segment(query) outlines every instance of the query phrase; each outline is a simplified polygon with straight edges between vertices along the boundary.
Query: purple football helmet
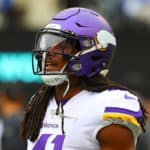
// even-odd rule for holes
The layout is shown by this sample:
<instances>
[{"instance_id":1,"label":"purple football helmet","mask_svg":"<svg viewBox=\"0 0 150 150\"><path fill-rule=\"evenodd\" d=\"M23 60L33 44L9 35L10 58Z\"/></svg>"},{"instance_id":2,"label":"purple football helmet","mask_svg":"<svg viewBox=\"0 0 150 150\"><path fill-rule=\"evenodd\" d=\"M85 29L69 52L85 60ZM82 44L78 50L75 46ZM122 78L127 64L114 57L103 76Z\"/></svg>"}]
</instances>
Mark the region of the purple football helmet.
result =
<instances>
[{"instance_id":1,"label":"purple football helmet","mask_svg":"<svg viewBox=\"0 0 150 150\"><path fill-rule=\"evenodd\" d=\"M52 18L46 27L40 31L37 35L35 46L35 49L33 50L33 70L35 74L41 74L50 75L51 73L45 71L44 67L44 60L43 53L47 52L48 48L57 43L60 43L66 41L74 41L74 43L78 45L78 52L73 56L69 56L65 54L61 50L60 54L67 58L68 63L65 67L69 68L69 70L64 68L57 74L66 74L70 73L76 76L81 77L85 77L89 78L99 73L104 75L108 72L108 68L112 58L113 50L116 45L116 40L112 30L108 22L104 19L102 15L92 10L83 8L70 8L62 11ZM34 62L35 57L38 62ZM66 70L69 72L65 72Z\"/></svg>"}]
</instances>

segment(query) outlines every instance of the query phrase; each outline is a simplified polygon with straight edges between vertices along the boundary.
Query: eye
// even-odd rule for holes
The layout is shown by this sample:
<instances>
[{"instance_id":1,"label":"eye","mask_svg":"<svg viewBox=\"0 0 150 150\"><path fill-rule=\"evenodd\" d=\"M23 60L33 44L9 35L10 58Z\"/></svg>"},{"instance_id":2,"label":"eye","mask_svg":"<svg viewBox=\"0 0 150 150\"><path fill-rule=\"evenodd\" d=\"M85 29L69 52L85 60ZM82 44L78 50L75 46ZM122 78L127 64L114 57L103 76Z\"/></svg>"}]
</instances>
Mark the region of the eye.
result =
<instances>
[{"instance_id":1,"label":"eye","mask_svg":"<svg viewBox=\"0 0 150 150\"><path fill-rule=\"evenodd\" d=\"M47 52L47 56L58 56L62 55L61 51L60 53L61 49L60 51L49 51Z\"/></svg>"}]
</instances>

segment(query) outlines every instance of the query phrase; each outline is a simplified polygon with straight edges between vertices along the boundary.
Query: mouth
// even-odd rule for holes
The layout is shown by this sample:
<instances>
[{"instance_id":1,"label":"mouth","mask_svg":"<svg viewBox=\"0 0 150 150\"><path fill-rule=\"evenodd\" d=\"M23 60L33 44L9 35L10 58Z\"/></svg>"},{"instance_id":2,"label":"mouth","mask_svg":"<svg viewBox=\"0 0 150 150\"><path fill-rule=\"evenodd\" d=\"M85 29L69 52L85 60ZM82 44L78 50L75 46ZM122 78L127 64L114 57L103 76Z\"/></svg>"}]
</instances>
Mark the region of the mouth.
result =
<instances>
[{"instance_id":1,"label":"mouth","mask_svg":"<svg viewBox=\"0 0 150 150\"><path fill-rule=\"evenodd\" d=\"M45 66L45 70L48 72L53 71L57 71L58 65L56 62L46 62Z\"/></svg>"},{"instance_id":2,"label":"mouth","mask_svg":"<svg viewBox=\"0 0 150 150\"><path fill-rule=\"evenodd\" d=\"M51 66L57 66L57 63L53 62L46 62L46 66L45 64L46 67Z\"/></svg>"}]
</instances>

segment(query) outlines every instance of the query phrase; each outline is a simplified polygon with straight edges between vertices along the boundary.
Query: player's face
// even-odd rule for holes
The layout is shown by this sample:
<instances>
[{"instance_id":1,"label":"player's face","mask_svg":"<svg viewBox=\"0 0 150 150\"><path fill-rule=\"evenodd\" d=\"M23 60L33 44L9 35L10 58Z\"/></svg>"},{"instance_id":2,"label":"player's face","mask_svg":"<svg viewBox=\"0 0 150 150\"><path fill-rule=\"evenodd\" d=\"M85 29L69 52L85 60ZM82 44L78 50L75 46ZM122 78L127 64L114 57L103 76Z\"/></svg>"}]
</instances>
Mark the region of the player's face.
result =
<instances>
[{"instance_id":1,"label":"player's face","mask_svg":"<svg viewBox=\"0 0 150 150\"><path fill-rule=\"evenodd\" d=\"M60 71L67 62L64 58L62 54L61 54L63 50L63 53L68 54L72 54L73 52L74 54L73 49L70 43L66 43L64 47L63 43L60 44L57 44L57 45L53 47L48 50L49 51L46 56L45 70L48 72L55 71Z\"/></svg>"}]
</instances>

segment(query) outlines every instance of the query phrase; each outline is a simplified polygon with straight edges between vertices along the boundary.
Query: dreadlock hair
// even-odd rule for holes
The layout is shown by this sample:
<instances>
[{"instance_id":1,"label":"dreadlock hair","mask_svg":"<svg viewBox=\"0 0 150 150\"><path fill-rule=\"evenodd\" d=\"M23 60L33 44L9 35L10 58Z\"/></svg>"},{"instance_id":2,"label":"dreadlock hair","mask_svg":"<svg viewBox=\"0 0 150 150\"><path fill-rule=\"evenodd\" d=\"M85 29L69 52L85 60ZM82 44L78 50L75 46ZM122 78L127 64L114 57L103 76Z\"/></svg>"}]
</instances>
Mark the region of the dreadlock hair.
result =
<instances>
[{"instance_id":1,"label":"dreadlock hair","mask_svg":"<svg viewBox=\"0 0 150 150\"><path fill-rule=\"evenodd\" d=\"M52 97L54 92L54 88L45 85L41 87L32 97L25 109L24 118L21 125L21 137L24 139L30 139L31 141L35 141L38 136L40 129L42 126L42 122L45 115L46 109L48 105L50 98Z\"/></svg>"},{"instance_id":2,"label":"dreadlock hair","mask_svg":"<svg viewBox=\"0 0 150 150\"><path fill-rule=\"evenodd\" d=\"M22 123L21 130L21 135L23 139L30 139L31 141L35 141L37 138L39 134L40 129L42 126L42 122L45 115L46 110L50 99L54 96L54 87L47 86L45 85L34 94L30 101L25 110L24 119ZM81 86L83 86L85 90L95 92L99 92L103 91L107 89L118 89L131 91L133 94L133 92L126 87L110 80L107 78L105 78L100 75L97 75L93 77L88 79L89 78L81 78L81 83L80 81ZM143 117L141 123L141 127L144 129L146 118L146 112L143 106L140 101L141 110L143 111Z\"/></svg>"}]
</instances>

